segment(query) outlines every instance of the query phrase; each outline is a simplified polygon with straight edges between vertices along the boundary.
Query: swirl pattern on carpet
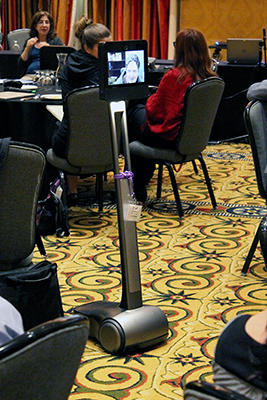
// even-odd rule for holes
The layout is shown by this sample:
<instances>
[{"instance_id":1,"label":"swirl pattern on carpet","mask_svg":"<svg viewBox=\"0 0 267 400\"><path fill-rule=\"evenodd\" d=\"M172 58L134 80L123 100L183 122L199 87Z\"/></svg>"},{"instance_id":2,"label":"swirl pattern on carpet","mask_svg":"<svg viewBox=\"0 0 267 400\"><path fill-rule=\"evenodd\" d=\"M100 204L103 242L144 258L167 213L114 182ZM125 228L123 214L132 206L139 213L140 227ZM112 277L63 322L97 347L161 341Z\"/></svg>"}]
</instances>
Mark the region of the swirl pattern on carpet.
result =
<instances>
[{"instance_id":1,"label":"swirl pattern on carpet","mask_svg":"<svg viewBox=\"0 0 267 400\"><path fill-rule=\"evenodd\" d=\"M266 210L264 200L259 197L250 148L247 144L222 144L208 147L204 154L218 204L216 211L212 208L201 169L196 176L191 163L185 164L176 176L186 217L180 220L176 211L168 175L164 171L162 201L156 205L147 205L143 208L141 220L137 224L137 230L143 303L160 307L168 318L170 330L168 340L154 349L139 354L119 356L107 354L96 341L88 340L79 370L69 399L129 400L150 398L154 400L183 399L183 388L186 382L200 378L212 382L212 371L211 364L217 339L225 324L237 314L259 312L267 306L266 270L259 246L251 263L250 272L243 278L240 273L259 223ZM48 236L43 239L50 260L58 264L58 273L64 312L71 313L74 307L93 301L104 300L121 302L121 277L117 214L110 192L113 188L113 175L109 173L105 186L107 193L103 215L99 216L93 199L89 207L76 207L70 210L71 233L69 237ZM80 181L80 193L84 200L94 187L94 178L88 178ZM157 177L156 172L148 189L150 201L155 197ZM40 260L37 249L35 251L35 262Z\"/></svg>"}]
</instances>

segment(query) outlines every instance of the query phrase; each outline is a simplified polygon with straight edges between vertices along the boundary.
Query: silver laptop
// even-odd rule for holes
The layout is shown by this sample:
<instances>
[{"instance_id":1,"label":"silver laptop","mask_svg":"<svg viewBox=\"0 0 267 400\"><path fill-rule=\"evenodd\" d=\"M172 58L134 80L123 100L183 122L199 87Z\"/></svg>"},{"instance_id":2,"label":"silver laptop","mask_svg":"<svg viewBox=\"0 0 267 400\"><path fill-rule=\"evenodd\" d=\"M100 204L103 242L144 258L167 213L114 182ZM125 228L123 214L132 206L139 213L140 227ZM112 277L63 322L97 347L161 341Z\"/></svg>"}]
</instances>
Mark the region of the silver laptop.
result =
<instances>
[{"instance_id":1,"label":"silver laptop","mask_svg":"<svg viewBox=\"0 0 267 400\"><path fill-rule=\"evenodd\" d=\"M259 60L259 44L261 41L261 39L234 38L233 38L227 39L227 59L228 63L235 64L257 64Z\"/></svg>"}]
</instances>

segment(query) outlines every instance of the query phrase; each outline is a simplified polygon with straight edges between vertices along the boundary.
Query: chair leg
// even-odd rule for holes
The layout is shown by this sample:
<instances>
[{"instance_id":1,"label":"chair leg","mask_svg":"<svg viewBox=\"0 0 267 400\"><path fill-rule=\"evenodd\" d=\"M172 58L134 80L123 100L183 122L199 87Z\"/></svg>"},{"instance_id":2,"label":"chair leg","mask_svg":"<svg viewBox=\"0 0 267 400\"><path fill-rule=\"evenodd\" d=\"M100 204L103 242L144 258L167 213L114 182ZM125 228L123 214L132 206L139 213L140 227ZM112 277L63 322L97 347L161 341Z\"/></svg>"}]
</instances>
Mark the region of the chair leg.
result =
<instances>
[{"instance_id":1,"label":"chair leg","mask_svg":"<svg viewBox=\"0 0 267 400\"><path fill-rule=\"evenodd\" d=\"M212 203L213 209L216 209L217 205L217 204L212 187L210 179L206 165L206 164L201 154L198 159L199 159L204 175L207 187L208 187L209 195Z\"/></svg>"},{"instance_id":2,"label":"chair leg","mask_svg":"<svg viewBox=\"0 0 267 400\"><path fill-rule=\"evenodd\" d=\"M172 186L174 194L177 207L180 218L183 218L184 214L179 194L177 185L174 174L172 166L168 163L166 162L163 164L167 167L171 181Z\"/></svg>"},{"instance_id":3,"label":"chair leg","mask_svg":"<svg viewBox=\"0 0 267 400\"><path fill-rule=\"evenodd\" d=\"M103 210L103 173L97 173L96 176L96 184L95 186L96 196L99 206L99 212L100 214Z\"/></svg>"},{"instance_id":4,"label":"chair leg","mask_svg":"<svg viewBox=\"0 0 267 400\"><path fill-rule=\"evenodd\" d=\"M60 183L62 190L62 197L61 195L62 202L65 208L66 206L67 208L67 185L65 175L63 171L59 170L59 175Z\"/></svg>"},{"instance_id":5,"label":"chair leg","mask_svg":"<svg viewBox=\"0 0 267 400\"><path fill-rule=\"evenodd\" d=\"M159 164L158 169L158 175L157 188L157 192L156 196L157 200L161 198L162 183L163 169L163 165L161 164Z\"/></svg>"},{"instance_id":6,"label":"chair leg","mask_svg":"<svg viewBox=\"0 0 267 400\"><path fill-rule=\"evenodd\" d=\"M198 170L195 160L193 160L192 163L194 170L195 174L198 175Z\"/></svg>"},{"instance_id":7,"label":"chair leg","mask_svg":"<svg viewBox=\"0 0 267 400\"><path fill-rule=\"evenodd\" d=\"M259 228L259 237L261 249L262 254L264 259L265 265L266 268L267 264L267 215L265 215L262 219Z\"/></svg>"},{"instance_id":8,"label":"chair leg","mask_svg":"<svg viewBox=\"0 0 267 400\"><path fill-rule=\"evenodd\" d=\"M67 196L67 186L64 172L60 170L59 169L59 174L60 182L62 190L62 195L61 197L63 208L62 212L63 216L63 221L65 221L63 229L63 232L60 231L56 233L58 237L69 236L70 232L69 226L68 215Z\"/></svg>"},{"instance_id":9,"label":"chair leg","mask_svg":"<svg viewBox=\"0 0 267 400\"><path fill-rule=\"evenodd\" d=\"M252 243L250 249L243 267L241 271L241 275L244 276L245 276L247 272L253 256L254 254L259 241L260 235L260 231L261 223L258 228Z\"/></svg>"}]
</instances>

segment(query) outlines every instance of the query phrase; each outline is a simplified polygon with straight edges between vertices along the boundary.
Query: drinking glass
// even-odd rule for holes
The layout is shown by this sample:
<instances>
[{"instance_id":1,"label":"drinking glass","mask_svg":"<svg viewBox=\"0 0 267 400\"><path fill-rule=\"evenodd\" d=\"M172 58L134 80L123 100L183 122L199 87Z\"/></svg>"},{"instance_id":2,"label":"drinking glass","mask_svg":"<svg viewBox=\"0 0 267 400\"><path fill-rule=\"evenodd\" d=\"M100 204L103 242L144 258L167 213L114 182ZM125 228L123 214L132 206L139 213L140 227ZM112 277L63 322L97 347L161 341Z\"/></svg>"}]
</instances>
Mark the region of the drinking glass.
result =
<instances>
[{"instance_id":1,"label":"drinking glass","mask_svg":"<svg viewBox=\"0 0 267 400\"><path fill-rule=\"evenodd\" d=\"M40 76L37 82L36 83L38 87L38 92L42 91L43 87L43 82L45 77L44 72L45 71L40 71Z\"/></svg>"},{"instance_id":2,"label":"drinking glass","mask_svg":"<svg viewBox=\"0 0 267 400\"><path fill-rule=\"evenodd\" d=\"M52 87L53 82L51 76L50 77L50 72L51 71L47 70L44 72L44 76L42 80L42 85L45 91L49 91Z\"/></svg>"},{"instance_id":3,"label":"drinking glass","mask_svg":"<svg viewBox=\"0 0 267 400\"><path fill-rule=\"evenodd\" d=\"M41 70L35 70L35 75L33 77L33 82L37 83L41 75Z\"/></svg>"}]
</instances>

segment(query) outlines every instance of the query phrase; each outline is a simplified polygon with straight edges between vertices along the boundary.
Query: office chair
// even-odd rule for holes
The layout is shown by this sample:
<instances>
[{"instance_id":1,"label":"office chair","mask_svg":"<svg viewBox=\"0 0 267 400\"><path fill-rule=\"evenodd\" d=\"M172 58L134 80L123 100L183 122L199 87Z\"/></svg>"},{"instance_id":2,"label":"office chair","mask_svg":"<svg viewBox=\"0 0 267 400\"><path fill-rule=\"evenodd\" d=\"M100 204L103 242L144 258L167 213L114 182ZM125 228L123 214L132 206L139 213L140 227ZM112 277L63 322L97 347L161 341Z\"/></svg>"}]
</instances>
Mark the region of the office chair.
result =
<instances>
[{"instance_id":1,"label":"office chair","mask_svg":"<svg viewBox=\"0 0 267 400\"><path fill-rule=\"evenodd\" d=\"M1 398L8 400L20 399L35 400L67 400L71 391L89 333L89 322L87 318L80 315L73 315L55 319L33 328L0 347L0 386Z\"/></svg>"},{"instance_id":2,"label":"office chair","mask_svg":"<svg viewBox=\"0 0 267 400\"><path fill-rule=\"evenodd\" d=\"M219 400L217 399L226 400L251 400L246 397L235 392L225 387L210 383L205 382L200 380L196 381L189 382L186 386L184 390L184 400Z\"/></svg>"},{"instance_id":3,"label":"office chair","mask_svg":"<svg viewBox=\"0 0 267 400\"><path fill-rule=\"evenodd\" d=\"M267 163L267 103L256 100L252 100L246 107L244 113L244 118L246 129L248 134L251 147L258 189L260 196L267 201L267 175L266 171ZM266 221L267 217L265 216L260 223L254 238L245 262L241 272L242 275L246 275L253 256L260 239L262 253L267 266L267 242L266 231L267 223Z\"/></svg>"},{"instance_id":4,"label":"office chair","mask_svg":"<svg viewBox=\"0 0 267 400\"><path fill-rule=\"evenodd\" d=\"M1 169L0 178L0 248L0 271L4 271L27 266L31 264L32 253L36 242L36 215L38 199L46 163L45 154L38 146L10 141L8 153Z\"/></svg>"},{"instance_id":5,"label":"office chair","mask_svg":"<svg viewBox=\"0 0 267 400\"><path fill-rule=\"evenodd\" d=\"M68 93L66 100L66 106L69 130L67 149L65 158L61 158L56 155L52 149L47 150L47 160L61 172L61 177L63 177L63 173L74 175L82 175L87 176L96 174L96 190L99 206L99 211L103 210L103 175L107 172L113 170L113 162L109 116L107 103L99 98L99 90L98 86L93 86L76 89ZM66 185L64 181L62 184L63 190L63 203L66 204Z\"/></svg>"},{"instance_id":6,"label":"office chair","mask_svg":"<svg viewBox=\"0 0 267 400\"><path fill-rule=\"evenodd\" d=\"M9 32L7 35L7 40L9 49L11 50L14 42L14 40L16 40L19 46L21 51L23 47L26 40L30 37L29 35L30 29L26 28L20 28L22 29L17 29Z\"/></svg>"},{"instance_id":7,"label":"office chair","mask_svg":"<svg viewBox=\"0 0 267 400\"><path fill-rule=\"evenodd\" d=\"M189 161L193 162L194 168L196 173L194 161L199 160L203 171L213 207L215 209L217 204L214 195L206 165L201 153L207 145L212 127L217 111L224 89L224 84L223 80L217 77L212 77L193 83L187 90L185 94L183 116L180 131L176 141L176 150L155 148L145 145L138 141L134 141L130 143L130 153L145 158L153 160L159 167L158 174L157 199L161 198L162 176L163 164L167 167L171 181L178 211L180 218L184 215L176 181L173 170L172 165L177 164L182 164Z\"/></svg>"}]
</instances>

